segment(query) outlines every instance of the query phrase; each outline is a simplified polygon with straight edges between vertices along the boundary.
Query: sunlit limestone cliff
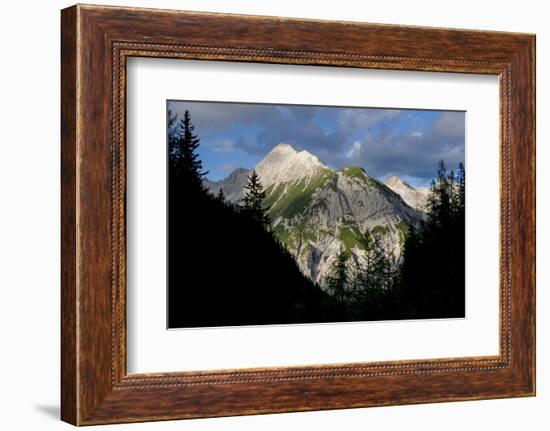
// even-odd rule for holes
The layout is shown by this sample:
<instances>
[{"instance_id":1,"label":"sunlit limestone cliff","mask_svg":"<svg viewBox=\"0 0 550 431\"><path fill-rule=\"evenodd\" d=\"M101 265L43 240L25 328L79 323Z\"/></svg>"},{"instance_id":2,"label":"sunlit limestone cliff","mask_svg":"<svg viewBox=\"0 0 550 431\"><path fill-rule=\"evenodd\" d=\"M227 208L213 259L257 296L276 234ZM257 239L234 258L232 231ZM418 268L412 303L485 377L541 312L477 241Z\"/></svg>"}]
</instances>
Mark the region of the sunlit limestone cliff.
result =
<instances>
[{"instance_id":1,"label":"sunlit limestone cliff","mask_svg":"<svg viewBox=\"0 0 550 431\"><path fill-rule=\"evenodd\" d=\"M410 185L397 176L391 176L384 180L384 184L396 193L400 195L405 202L410 206L420 211L426 211L426 207L429 194L429 188L416 188Z\"/></svg>"}]
</instances>

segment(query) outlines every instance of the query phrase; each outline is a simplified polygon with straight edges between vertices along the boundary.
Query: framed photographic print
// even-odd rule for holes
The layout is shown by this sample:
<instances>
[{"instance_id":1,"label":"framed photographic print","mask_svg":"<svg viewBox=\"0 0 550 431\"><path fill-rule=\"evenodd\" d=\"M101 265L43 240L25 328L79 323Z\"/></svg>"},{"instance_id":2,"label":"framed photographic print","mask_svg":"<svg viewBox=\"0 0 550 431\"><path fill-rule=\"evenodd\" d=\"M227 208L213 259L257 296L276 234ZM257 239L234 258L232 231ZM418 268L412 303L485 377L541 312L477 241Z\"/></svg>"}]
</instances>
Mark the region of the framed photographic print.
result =
<instances>
[{"instance_id":1,"label":"framed photographic print","mask_svg":"<svg viewBox=\"0 0 550 431\"><path fill-rule=\"evenodd\" d=\"M465 207L466 187L464 162L465 112L169 100L167 104L168 168L168 328L443 318L465 318ZM192 289L186 281L190 276L208 288ZM444 159L451 159L456 168L447 170ZM192 252L182 244L193 243Z\"/></svg>"},{"instance_id":2,"label":"framed photographic print","mask_svg":"<svg viewBox=\"0 0 550 431\"><path fill-rule=\"evenodd\" d=\"M62 12L62 420L80 425L526 396L535 395L535 125L534 35L79 5Z\"/></svg>"}]
</instances>

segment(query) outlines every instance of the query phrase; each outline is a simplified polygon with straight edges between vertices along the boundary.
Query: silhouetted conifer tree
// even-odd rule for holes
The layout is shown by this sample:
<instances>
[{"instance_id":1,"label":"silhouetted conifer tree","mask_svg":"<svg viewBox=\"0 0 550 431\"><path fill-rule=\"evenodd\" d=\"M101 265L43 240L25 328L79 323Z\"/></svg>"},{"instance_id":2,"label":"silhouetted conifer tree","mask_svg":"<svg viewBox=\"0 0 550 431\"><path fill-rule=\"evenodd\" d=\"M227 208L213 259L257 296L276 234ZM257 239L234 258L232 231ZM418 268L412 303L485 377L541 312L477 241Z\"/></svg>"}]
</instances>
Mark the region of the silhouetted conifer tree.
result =
<instances>
[{"instance_id":1,"label":"silhouetted conifer tree","mask_svg":"<svg viewBox=\"0 0 550 431\"><path fill-rule=\"evenodd\" d=\"M465 175L464 164L460 164L456 174L447 172L444 162L441 160L438 165L436 180L432 182L430 195L428 200L426 220L417 227L411 227L404 245L403 262L401 269L401 287L410 307L411 317L422 318L445 317L464 317L465 283L465 202Z\"/></svg>"},{"instance_id":2,"label":"silhouetted conifer tree","mask_svg":"<svg viewBox=\"0 0 550 431\"><path fill-rule=\"evenodd\" d=\"M394 294L393 290L398 279L398 270L396 261L389 238L380 233L366 230L359 239L365 252L364 260L355 259L353 285L352 301L355 305L355 313L359 319L366 319L373 320L390 317L390 315L400 316L404 311L396 308L396 304L390 304L389 300Z\"/></svg>"},{"instance_id":3,"label":"silhouetted conifer tree","mask_svg":"<svg viewBox=\"0 0 550 431\"><path fill-rule=\"evenodd\" d=\"M267 210L264 206L264 202L266 195L258 175L255 170L252 170L251 174L249 175L247 184L245 187L245 195L243 202L244 209L256 220L261 223L267 228L270 224L269 216L266 213Z\"/></svg>"},{"instance_id":4,"label":"silhouetted conifer tree","mask_svg":"<svg viewBox=\"0 0 550 431\"><path fill-rule=\"evenodd\" d=\"M262 205L265 194L257 176L250 179L245 208L234 205L226 200L222 191L217 195L209 193L201 183L205 174L198 154L199 138L194 133L190 115L187 111L180 122L169 110L167 121L169 149L168 288L169 328L182 327L220 326L318 322L339 320L343 317L333 298L323 291L301 272L293 256L286 250L266 227L269 222Z\"/></svg>"},{"instance_id":5,"label":"silhouetted conifer tree","mask_svg":"<svg viewBox=\"0 0 550 431\"><path fill-rule=\"evenodd\" d=\"M349 287L348 262L351 254L346 250L342 248L337 254L327 278L327 286L329 291L336 299L341 304L345 304L347 300Z\"/></svg>"},{"instance_id":6,"label":"silhouetted conifer tree","mask_svg":"<svg viewBox=\"0 0 550 431\"><path fill-rule=\"evenodd\" d=\"M428 201L428 223L432 229L440 228L448 224L451 216L452 188L452 183L448 177L446 168L443 159L438 162L437 177L432 183L430 190L431 192Z\"/></svg>"},{"instance_id":7,"label":"silhouetted conifer tree","mask_svg":"<svg viewBox=\"0 0 550 431\"><path fill-rule=\"evenodd\" d=\"M169 137L174 133L174 128L177 122L177 114L172 113L172 110L168 109L167 122L168 133Z\"/></svg>"},{"instance_id":8,"label":"silhouetted conifer tree","mask_svg":"<svg viewBox=\"0 0 550 431\"><path fill-rule=\"evenodd\" d=\"M463 163L459 163L458 169L457 170L456 179L458 191L458 208L461 213L464 213L465 209L465 171Z\"/></svg>"},{"instance_id":9,"label":"silhouetted conifer tree","mask_svg":"<svg viewBox=\"0 0 550 431\"><path fill-rule=\"evenodd\" d=\"M179 183L187 187L199 190L203 189L202 181L204 176L209 172L202 172L202 163L196 151L200 144L200 140L194 132L194 127L191 121L191 116L188 110L186 110L183 117L178 125L169 136L169 159L171 164L170 171L171 175L178 178Z\"/></svg>"}]
</instances>

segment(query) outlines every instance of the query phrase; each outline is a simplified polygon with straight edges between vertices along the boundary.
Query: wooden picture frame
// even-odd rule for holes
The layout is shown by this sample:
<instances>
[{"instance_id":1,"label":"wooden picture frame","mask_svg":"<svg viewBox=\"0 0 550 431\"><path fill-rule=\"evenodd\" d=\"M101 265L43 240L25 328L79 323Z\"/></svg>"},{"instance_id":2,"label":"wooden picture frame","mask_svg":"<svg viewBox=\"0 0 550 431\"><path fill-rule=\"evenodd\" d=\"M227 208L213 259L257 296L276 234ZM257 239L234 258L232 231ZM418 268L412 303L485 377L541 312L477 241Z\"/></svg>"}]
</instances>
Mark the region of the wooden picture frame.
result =
<instances>
[{"instance_id":1,"label":"wooden picture frame","mask_svg":"<svg viewBox=\"0 0 550 431\"><path fill-rule=\"evenodd\" d=\"M61 418L68 423L82 425L405 404L527 396L535 395L535 35L523 34L232 15L79 5L62 10L61 42L62 198L62 231ZM125 269L125 135L126 59L131 56L335 66L382 69L492 74L500 77L501 218L500 223L500 355L494 356L237 370L143 374L126 374Z\"/></svg>"}]
</instances>

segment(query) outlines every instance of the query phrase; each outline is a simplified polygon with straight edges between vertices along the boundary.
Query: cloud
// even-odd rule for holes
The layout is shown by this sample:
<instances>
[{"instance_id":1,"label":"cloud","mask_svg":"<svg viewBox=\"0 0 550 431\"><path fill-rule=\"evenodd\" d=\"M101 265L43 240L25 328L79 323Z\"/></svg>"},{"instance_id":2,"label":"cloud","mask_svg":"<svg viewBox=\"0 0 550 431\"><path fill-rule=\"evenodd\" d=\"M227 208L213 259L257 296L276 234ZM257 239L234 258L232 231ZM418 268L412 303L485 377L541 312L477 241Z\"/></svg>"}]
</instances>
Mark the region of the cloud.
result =
<instances>
[{"instance_id":1,"label":"cloud","mask_svg":"<svg viewBox=\"0 0 550 431\"><path fill-rule=\"evenodd\" d=\"M226 103L214 102L180 101L169 101L169 108L176 114L180 120L183 116L185 110L190 110L193 121L197 131L208 129L216 129L225 128L229 125L236 123L241 123L248 125L257 120L262 118L263 110L263 105Z\"/></svg>"},{"instance_id":2,"label":"cloud","mask_svg":"<svg viewBox=\"0 0 550 431\"><path fill-rule=\"evenodd\" d=\"M365 168L370 175L377 177L384 177L390 174L417 178L422 179L426 182L433 178L438 161L442 159L450 169L455 169L459 162L464 162L464 113L450 115L442 113L440 117L434 121L431 127L421 133L402 132L391 128L383 128L376 132L367 135L356 148L360 148L360 151L354 151L353 156L349 161Z\"/></svg>"},{"instance_id":3,"label":"cloud","mask_svg":"<svg viewBox=\"0 0 550 431\"><path fill-rule=\"evenodd\" d=\"M218 152L223 153L231 152L235 150L235 142L229 139L219 139L221 140L216 140L208 146L211 147L214 152Z\"/></svg>"},{"instance_id":4,"label":"cloud","mask_svg":"<svg viewBox=\"0 0 550 431\"><path fill-rule=\"evenodd\" d=\"M380 177L391 174L428 180L433 179L438 160L442 159L453 169L464 157L465 112L328 107L204 102L172 102L169 107L181 117L185 109L190 110L195 127L203 145L227 158L228 164L232 154L242 154L252 158L261 158L276 145L283 142L293 145L297 150L307 149L333 168L355 165L365 168L370 175Z\"/></svg>"},{"instance_id":5,"label":"cloud","mask_svg":"<svg viewBox=\"0 0 550 431\"><path fill-rule=\"evenodd\" d=\"M360 155L362 147L362 143L356 140L346 154L347 159L353 159Z\"/></svg>"},{"instance_id":6,"label":"cloud","mask_svg":"<svg viewBox=\"0 0 550 431\"><path fill-rule=\"evenodd\" d=\"M464 125L464 112L452 111L454 112L443 112L437 121L434 123L433 128L434 132L439 134L443 136L456 137L464 137L465 128Z\"/></svg>"},{"instance_id":7,"label":"cloud","mask_svg":"<svg viewBox=\"0 0 550 431\"><path fill-rule=\"evenodd\" d=\"M353 129L360 128L367 129L372 126L388 120L397 118L401 115L402 111L393 109L366 109L349 108L341 110L339 121L342 127L346 129Z\"/></svg>"}]
</instances>

